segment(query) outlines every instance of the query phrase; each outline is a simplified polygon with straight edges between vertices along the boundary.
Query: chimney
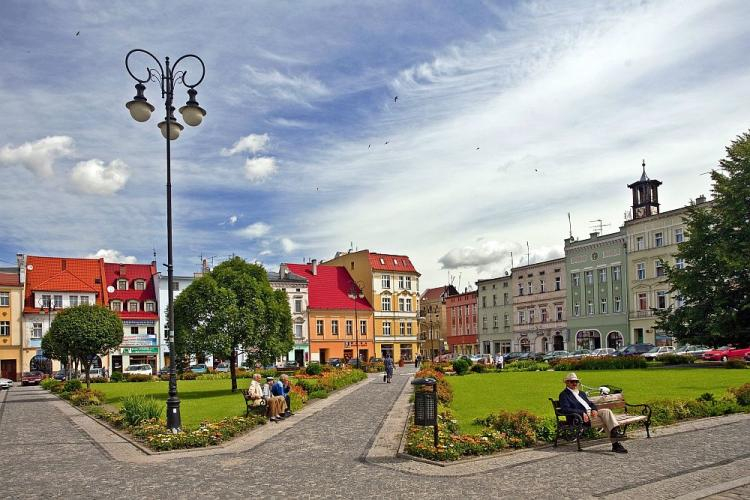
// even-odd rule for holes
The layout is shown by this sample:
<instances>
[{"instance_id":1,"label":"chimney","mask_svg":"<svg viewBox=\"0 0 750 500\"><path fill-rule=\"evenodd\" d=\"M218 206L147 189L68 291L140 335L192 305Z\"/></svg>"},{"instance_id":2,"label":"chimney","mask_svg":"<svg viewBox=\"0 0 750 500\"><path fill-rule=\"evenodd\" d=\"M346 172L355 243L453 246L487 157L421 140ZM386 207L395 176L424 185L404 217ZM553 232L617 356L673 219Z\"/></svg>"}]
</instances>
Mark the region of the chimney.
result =
<instances>
[{"instance_id":1,"label":"chimney","mask_svg":"<svg viewBox=\"0 0 750 500\"><path fill-rule=\"evenodd\" d=\"M317 268L318 264L317 259L312 259L312 274L313 276L317 276Z\"/></svg>"},{"instance_id":2,"label":"chimney","mask_svg":"<svg viewBox=\"0 0 750 500\"><path fill-rule=\"evenodd\" d=\"M17 263L19 270L19 280L21 284L25 284L26 270L26 256L21 253L17 253Z\"/></svg>"},{"instance_id":3,"label":"chimney","mask_svg":"<svg viewBox=\"0 0 750 500\"><path fill-rule=\"evenodd\" d=\"M126 275L126 268L125 264L120 264L119 269L119 274L122 278L123 277Z\"/></svg>"},{"instance_id":4,"label":"chimney","mask_svg":"<svg viewBox=\"0 0 750 500\"><path fill-rule=\"evenodd\" d=\"M64 271L67 269L67 263L66 259L61 259L61 270Z\"/></svg>"},{"instance_id":5,"label":"chimney","mask_svg":"<svg viewBox=\"0 0 750 500\"><path fill-rule=\"evenodd\" d=\"M705 203L706 202L706 198L702 193L700 196L696 198L695 203L696 205Z\"/></svg>"}]
</instances>

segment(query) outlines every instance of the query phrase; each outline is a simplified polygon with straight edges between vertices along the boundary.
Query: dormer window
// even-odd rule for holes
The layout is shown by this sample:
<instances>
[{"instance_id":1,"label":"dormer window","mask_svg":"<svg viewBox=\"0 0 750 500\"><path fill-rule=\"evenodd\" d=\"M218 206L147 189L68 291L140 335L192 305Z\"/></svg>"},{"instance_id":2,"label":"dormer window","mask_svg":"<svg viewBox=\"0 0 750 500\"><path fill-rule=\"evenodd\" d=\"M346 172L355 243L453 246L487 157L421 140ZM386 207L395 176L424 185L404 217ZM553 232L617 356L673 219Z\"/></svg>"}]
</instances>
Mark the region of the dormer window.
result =
<instances>
[{"instance_id":1,"label":"dormer window","mask_svg":"<svg viewBox=\"0 0 750 500\"><path fill-rule=\"evenodd\" d=\"M147 312L156 312L156 303L152 301L146 301L144 305L146 313Z\"/></svg>"},{"instance_id":2,"label":"dormer window","mask_svg":"<svg viewBox=\"0 0 750 500\"><path fill-rule=\"evenodd\" d=\"M139 302L135 300L131 300L127 302L127 308L128 312L138 312L139 310Z\"/></svg>"},{"instance_id":3,"label":"dormer window","mask_svg":"<svg viewBox=\"0 0 750 500\"><path fill-rule=\"evenodd\" d=\"M385 260L382 258L380 258L380 263L381 265L385 265Z\"/></svg>"},{"instance_id":4,"label":"dormer window","mask_svg":"<svg viewBox=\"0 0 750 500\"><path fill-rule=\"evenodd\" d=\"M118 279L117 282L117 289L120 290L127 290L128 288L128 283L126 279Z\"/></svg>"},{"instance_id":5,"label":"dormer window","mask_svg":"<svg viewBox=\"0 0 750 500\"><path fill-rule=\"evenodd\" d=\"M112 311L121 312L122 310L122 302L118 300L114 300L110 302L110 308Z\"/></svg>"},{"instance_id":6,"label":"dormer window","mask_svg":"<svg viewBox=\"0 0 750 500\"><path fill-rule=\"evenodd\" d=\"M135 280L134 285L135 290L145 290L146 288L146 281L144 280Z\"/></svg>"}]
</instances>

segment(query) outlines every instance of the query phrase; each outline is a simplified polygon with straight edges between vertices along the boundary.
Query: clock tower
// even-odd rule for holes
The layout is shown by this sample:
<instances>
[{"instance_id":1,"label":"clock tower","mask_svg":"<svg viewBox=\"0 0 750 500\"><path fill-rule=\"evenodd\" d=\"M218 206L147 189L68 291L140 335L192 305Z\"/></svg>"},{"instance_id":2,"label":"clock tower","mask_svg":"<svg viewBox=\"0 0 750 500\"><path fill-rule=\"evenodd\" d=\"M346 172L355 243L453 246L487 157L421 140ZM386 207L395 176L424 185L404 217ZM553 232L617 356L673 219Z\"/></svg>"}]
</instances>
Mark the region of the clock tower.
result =
<instances>
[{"instance_id":1,"label":"clock tower","mask_svg":"<svg viewBox=\"0 0 750 500\"><path fill-rule=\"evenodd\" d=\"M631 189L633 197L632 212L634 220L648 217L659 213L658 191L658 187L663 182L649 179L645 172L645 161L644 159L642 165L643 171L640 180L629 185L627 187Z\"/></svg>"}]
</instances>

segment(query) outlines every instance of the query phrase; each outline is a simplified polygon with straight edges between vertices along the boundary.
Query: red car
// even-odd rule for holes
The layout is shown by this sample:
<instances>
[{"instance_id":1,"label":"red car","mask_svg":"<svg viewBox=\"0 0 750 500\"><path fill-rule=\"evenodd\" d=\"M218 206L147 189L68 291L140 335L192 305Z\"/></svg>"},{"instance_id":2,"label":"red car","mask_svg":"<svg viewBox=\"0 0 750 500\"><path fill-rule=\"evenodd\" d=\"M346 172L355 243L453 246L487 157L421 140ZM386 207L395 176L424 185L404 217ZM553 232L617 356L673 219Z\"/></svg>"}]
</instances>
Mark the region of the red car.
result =
<instances>
[{"instance_id":1,"label":"red car","mask_svg":"<svg viewBox=\"0 0 750 500\"><path fill-rule=\"evenodd\" d=\"M22 375L21 382L22 386L31 385L38 385L42 381L44 377L44 373L40 371L31 371L29 372L23 372Z\"/></svg>"},{"instance_id":2,"label":"red car","mask_svg":"<svg viewBox=\"0 0 750 500\"><path fill-rule=\"evenodd\" d=\"M728 344L728 346L724 346L708 351L703 354L702 359L706 361L718 361L725 362L731 359L743 359L746 355L750 353L750 348L747 347L743 348L737 348Z\"/></svg>"}]
</instances>

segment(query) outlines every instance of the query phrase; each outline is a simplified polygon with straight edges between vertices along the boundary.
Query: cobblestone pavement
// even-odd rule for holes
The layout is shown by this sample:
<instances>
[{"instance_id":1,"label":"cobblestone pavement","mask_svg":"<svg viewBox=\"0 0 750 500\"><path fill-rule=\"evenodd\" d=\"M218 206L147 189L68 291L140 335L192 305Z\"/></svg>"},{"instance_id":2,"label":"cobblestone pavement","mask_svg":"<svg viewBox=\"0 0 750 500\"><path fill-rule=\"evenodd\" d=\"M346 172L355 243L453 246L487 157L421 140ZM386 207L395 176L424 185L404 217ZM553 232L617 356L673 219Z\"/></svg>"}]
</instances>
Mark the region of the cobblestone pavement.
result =
<instances>
[{"instance_id":1,"label":"cobblestone pavement","mask_svg":"<svg viewBox=\"0 0 750 500\"><path fill-rule=\"evenodd\" d=\"M434 473L438 467L397 458L374 464L364 460L387 415L409 379L405 369L400 371L392 384L382 384L382 378L373 377L342 398L274 436L247 451L210 456L190 456L158 463L123 463L112 458L55 405L56 399L38 388L15 387L0 396L0 497L5 498L180 498L194 497L225 498L259 497L268 498L341 498L385 496L399 498L489 497L582 498L606 497L693 498L748 498L748 484L721 489L721 485L750 475L750 452L744 436L750 435L750 418L717 419L708 424L682 427L672 433L656 431L653 439L634 439L627 441L628 455L611 454L605 445L591 445L579 454L573 445L534 451L531 460L511 462L473 474L470 464L462 464L463 475ZM252 431L263 433L266 427Z\"/></svg>"}]
</instances>

